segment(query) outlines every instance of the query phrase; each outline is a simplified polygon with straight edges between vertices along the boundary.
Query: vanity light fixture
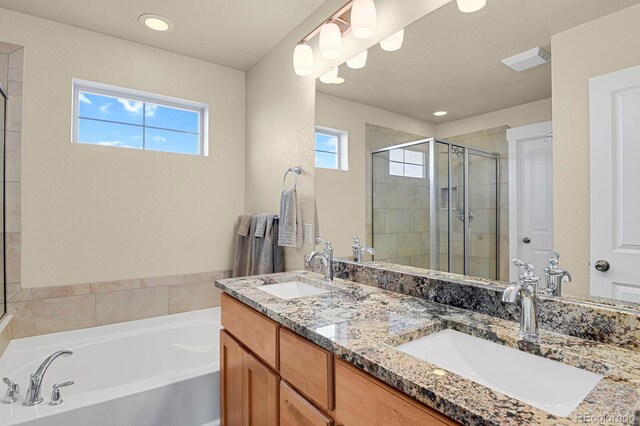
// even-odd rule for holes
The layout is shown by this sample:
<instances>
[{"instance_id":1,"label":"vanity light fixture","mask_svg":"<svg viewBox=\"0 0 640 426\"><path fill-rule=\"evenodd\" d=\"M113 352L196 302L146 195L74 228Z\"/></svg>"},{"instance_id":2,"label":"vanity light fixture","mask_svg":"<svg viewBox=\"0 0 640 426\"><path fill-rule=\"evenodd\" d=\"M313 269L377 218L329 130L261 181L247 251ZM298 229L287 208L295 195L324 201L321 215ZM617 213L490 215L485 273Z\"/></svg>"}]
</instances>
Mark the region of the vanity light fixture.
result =
<instances>
[{"instance_id":1,"label":"vanity light fixture","mask_svg":"<svg viewBox=\"0 0 640 426\"><path fill-rule=\"evenodd\" d=\"M311 47L305 43L301 43L296 46L294 51L294 55L293 60L295 73L300 76L306 76L310 75L313 71L314 67L314 62L313 51Z\"/></svg>"},{"instance_id":2,"label":"vanity light fixture","mask_svg":"<svg viewBox=\"0 0 640 426\"><path fill-rule=\"evenodd\" d=\"M373 0L354 0L351 11L351 26L354 37L360 39L369 39L375 32L377 24L377 18L375 5Z\"/></svg>"},{"instance_id":3,"label":"vanity light fixture","mask_svg":"<svg viewBox=\"0 0 640 426\"><path fill-rule=\"evenodd\" d=\"M350 59L346 62L347 66L352 69L361 69L365 67L367 60L368 55L368 51L364 49L364 51Z\"/></svg>"},{"instance_id":4,"label":"vanity light fixture","mask_svg":"<svg viewBox=\"0 0 640 426\"><path fill-rule=\"evenodd\" d=\"M380 42L380 47L381 45L382 50L386 51L391 52L399 50L402 46L404 37L404 29L401 30L388 37Z\"/></svg>"},{"instance_id":5,"label":"vanity light fixture","mask_svg":"<svg viewBox=\"0 0 640 426\"><path fill-rule=\"evenodd\" d=\"M320 81L323 83L328 84L335 84L336 80L338 77L338 67L332 67L324 74L319 77Z\"/></svg>"},{"instance_id":6,"label":"vanity light fixture","mask_svg":"<svg viewBox=\"0 0 640 426\"><path fill-rule=\"evenodd\" d=\"M144 26L155 31L165 32L173 30L174 26L172 22L168 18L155 14L147 13L139 16L138 21Z\"/></svg>"},{"instance_id":7,"label":"vanity light fixture","mask_svg":"<svg viewBox=\"0 0 640 426\"><path fill-rule=\"evenodd\" d=\"M487 0L457 0L457 4L460 11L466 13L472 13L480 10L485 7Z\"/></svg>"},{"instance_id":8,"label":"vanity light fixture","mask_svg":"<svg viewBox=\"0 0 640 426\"><path fill-rule=\"evenodd\" d=\"M339 26L334 21L329 21L323 25L320 31L319 42L320 53L323 58L331 60L339 58L342 48L342 34Z\"/></svg>"},{"instance_id":9,"label":"vanity light fixture","mask_svg":"<svg viewBox=\"0 0 640 426\"><path fill-rule=\"evenodd\" d=\"M445 116L449 113L446 111L437 111L433 113L434 116L439 117Z\"/></svg>"}]
</instances>

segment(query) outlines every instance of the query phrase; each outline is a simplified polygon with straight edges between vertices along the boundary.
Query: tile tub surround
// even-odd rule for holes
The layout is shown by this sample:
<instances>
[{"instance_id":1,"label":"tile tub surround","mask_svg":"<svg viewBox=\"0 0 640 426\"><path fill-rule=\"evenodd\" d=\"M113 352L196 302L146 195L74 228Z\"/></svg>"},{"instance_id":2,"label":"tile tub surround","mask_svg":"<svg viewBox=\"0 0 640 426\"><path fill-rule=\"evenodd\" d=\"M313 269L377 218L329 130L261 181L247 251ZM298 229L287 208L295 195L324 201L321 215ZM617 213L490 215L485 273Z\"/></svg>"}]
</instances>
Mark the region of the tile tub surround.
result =
<instances>
[{"instance_id":1,"label":"tile tub surround","mask_svg":"<svg viewBox=\"0 0 640 426\"><path fill-rule=\"evenodd\" d=\"M219 306L220 302L220 292L212 285L213 280L232 276L230 271L211 272L157 277L39 288L23 288L18 284L9 284L7 288L8 304L8 314L13 315L11 338L18 338L147 318Z\"/></svg>"},{"instance_id":2,"label":"tile tub surround","mask_svg":"<svg viewBox=\"0 0 640 426\"><path fill-rule=\"evenodd\" d=\"M348 260L336 259L333 264L335 277L360 283L472 311L511 321L519 321L520 309L518 305L502 303L501 297L508 283L476 278L455 274L379 262L356 263ZM613 303L607 299L608 304L576 299L549 297L542 296L539 303L540 327L544 329L602 343L615 345L640 353L640 305L629 303ZM320 272L315 265L306 264L307 269Z\"/></svg>"},{"instance_id":3,"label":"tile tub surround","mask_svg":"<svg viewBox=\"0 0 640 426\"><path fill-rule=\"evenodd\" d=\"M542 330L540 345L525 344L518 340L518 324L503 319L424 300L420 298L340 279L330 284L322 281L322 275L306 271L242 278L218 280L215 285L229 295L255 309L289 329L343 358L404 393L464 424L475 425L578 424L577 413L588 413L595 415L631 415L640 405L640 353L617 347ZM435 366L398 351L392 347L426 335L447 326L490 340L604 375L603 379L569 417L559 418L451 373L443 375L434 374ZM288 300L280 299L258 289L262 285L297 280L328 289L326 294Z\"/></svg>"},{"instance_id":4,"label":"tile tub surround","mask_svg":"<svg viewBox=\"0 0 640 426\"><path fill-rule=\"evenodd\" d=\"M12 330L11 325L12 317L6 314L0 321L0 358L4 352L9 344L11 339Z\"/></svg>"}]
</instances>

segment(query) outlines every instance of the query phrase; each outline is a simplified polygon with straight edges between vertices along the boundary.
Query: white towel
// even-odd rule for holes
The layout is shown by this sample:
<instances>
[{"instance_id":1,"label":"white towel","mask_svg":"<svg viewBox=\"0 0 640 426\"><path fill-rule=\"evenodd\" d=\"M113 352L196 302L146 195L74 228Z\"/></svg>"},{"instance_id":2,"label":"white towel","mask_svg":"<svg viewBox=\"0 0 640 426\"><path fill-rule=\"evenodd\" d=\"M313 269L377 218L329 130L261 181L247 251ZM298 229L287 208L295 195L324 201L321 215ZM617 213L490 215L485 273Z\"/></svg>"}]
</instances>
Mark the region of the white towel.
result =
<instances>
[{"instance_id":1,"label":"white towel","mask_svg":"<svg viewBox=\"0 0 640 426\"><path fill-rule=\"evenodd\" d=\"M278 246L300 248L303 244L303 228L300 207L298 200L296 188L283 190L281 195L280 210L280 218L278 242Z\"/></svg>"}]
</instances>

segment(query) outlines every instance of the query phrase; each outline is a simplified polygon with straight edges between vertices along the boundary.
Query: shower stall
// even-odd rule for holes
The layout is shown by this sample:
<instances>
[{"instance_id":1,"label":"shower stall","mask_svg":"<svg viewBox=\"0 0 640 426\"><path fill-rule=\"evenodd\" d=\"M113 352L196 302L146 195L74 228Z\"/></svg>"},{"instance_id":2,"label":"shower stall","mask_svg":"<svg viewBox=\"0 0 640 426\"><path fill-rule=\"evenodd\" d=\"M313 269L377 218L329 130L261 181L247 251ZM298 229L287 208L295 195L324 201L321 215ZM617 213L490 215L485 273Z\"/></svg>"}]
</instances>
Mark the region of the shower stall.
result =
<instances>
[{"instance_id":1,"label":"shower stall","mask_svg":"<svg viewBox=\"0 0 640 426\"><path fill-rule=\"evenodd\" d=\"M433 138L428 138L372 151L372 219L372 243L376 250L375 260L497 280L500 257L499 248L500 205L499 192L500 155L457 143Z\"/></svg>"}]
</instances>

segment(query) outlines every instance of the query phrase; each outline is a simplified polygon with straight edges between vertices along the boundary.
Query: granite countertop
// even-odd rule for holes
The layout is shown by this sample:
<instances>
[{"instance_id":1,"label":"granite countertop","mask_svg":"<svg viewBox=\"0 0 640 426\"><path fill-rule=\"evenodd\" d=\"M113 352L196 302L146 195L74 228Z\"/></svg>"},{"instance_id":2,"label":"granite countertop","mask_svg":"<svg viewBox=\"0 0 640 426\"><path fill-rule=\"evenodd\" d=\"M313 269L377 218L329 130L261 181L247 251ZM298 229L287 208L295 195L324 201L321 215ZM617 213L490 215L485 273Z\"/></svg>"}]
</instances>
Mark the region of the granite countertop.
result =
<instances>
[{"instance_id":1,"label":"granite countertop","mask_svg":"<svg viewBox=\"0 0 640 426\"><path fill-rule=\"evenodd\" d=\"M330 284L322 280L322 276L311 271L294 272L215 281L215 285L229 295L255 309L277 322L361 368L386 383L423 403L464 424L475 425L560 425L580 423L634 423L632 416L640 407L640 353L614 346L541 330L539 345L518 341L518 323L348 281L336 279ZM605 376L570 416L560 418L464 378L394 349L398 345L443 329L450 328L597 373ZM278 298L258 289L262 285L295 280L306 282L331 291L320 295L287 300Z\"/></svg>"}]
</instances>

